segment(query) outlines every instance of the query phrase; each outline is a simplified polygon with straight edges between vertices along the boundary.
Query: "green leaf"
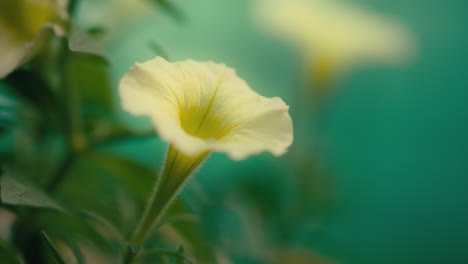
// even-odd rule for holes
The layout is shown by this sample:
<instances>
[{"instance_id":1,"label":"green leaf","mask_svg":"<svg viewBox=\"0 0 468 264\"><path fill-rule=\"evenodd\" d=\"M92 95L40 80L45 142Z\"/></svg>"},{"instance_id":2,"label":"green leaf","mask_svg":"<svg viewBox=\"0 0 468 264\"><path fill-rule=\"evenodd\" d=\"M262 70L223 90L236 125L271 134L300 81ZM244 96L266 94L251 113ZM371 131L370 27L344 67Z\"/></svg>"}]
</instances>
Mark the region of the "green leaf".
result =
<instances>
[{"instance_id":1,"label":"green leaf","mask_svg":"<svg viewBox=\"0 0 468 264\"><path fill-rule=\"evenodd\" d=\"M178 222L191 222L195 223L199 221L199 218L194 215L190 214L180 214L182 215L177 215L163 218L157 225L154 229L156 230L162 226L166 224L170 224Z\"/></svg>"},{"instance_id":2,"label":"green leaf","mask_svg":"<svg viewBox=\"0 0 468 264\"><path fill-rule=\"evenodd\" d=\"M106 117L114 112L114 102L113 93L109 69L109 63L105 57L93 54L77 52L72 52L67 59L66 68L66 83L67 89L72 93L68 95L70 96L76 97L82 107L81 112L87 118L95 116L108 118Z\"/></svg>"},{"instance_id":3,"label":"green leaf","mask_svg":"<svg viewBox=\"0 0 468 264\"><path fill-rule=\"evenodd\" d=\"M121 254L118 250L120 245L117 245L114 238L110 238L100 232L88 222L77 216L76 214L70 215L61 214L53 210L42 212L40 218L43 225L49 232L53 233L56 238L65 243L74 251L74 247L72 243L76 242L82 245L89 245L92 249L107 255L112 255ZM79 253L74 256L80 258Z\"/></svg>"},{"instance_id":4,"label":"green leaf","mask_svg":"<svg viewBox=\"0 0 468 264\"><path fill-rule=\"evenodd\" d=\"M197 263L216 263L216 255L213 248L204 236L199 228L198 221L173 221L168 225L162 226L160 230L164 233L164 229L169 229L175 232L167 232L170 234L176 234L172 239L177 240L185 241L186 250L192 255ZM174 217L193 214L187 205L179 198L174 201L169 208L165 219L170 219Z\"/></svg>"},{"instance_id":5,"label":"green leaf","mask_svg":"<svg viewBox=\"0 0 468 264\"><path fill-rule=\"evenodd\" d=\"M112 145L121 143L125 143L129 141L146 139L158 137L154 130L149 130L140 132L134 131L124 126L118 124L114 124L114 125L107 127L105 133L96 133L93 138L93 146L97 149Z\"/></svg>"},{"instance_id":6,"label":"green leaf","mask_svg":"<svg viewBox=\"0 0 468 264\"><path fill-rule=\"evenodd\" d=\"M22 264L24 263L24 261L13 246L9 245L2 239L0 239L0 263Z\"/></svg>"},{"instance_id":7,"label":"green leaf","mask_svg":"<svg viewBox=\"0 0 468 264\"><path fill-rule=\"evenodd\" d=\"M58 210L63 212L67 212L61 205L47 194L24 179L21 178L10 169L5 169L0 181L0 185L1 199L3 203L15 205L23 205L27 206L49 208Z\"/></svg>"},{"instance_id":8,"label":"green leaf","mask_svg":"<svg viewBox=\"0 0 468 264\"><path fill-rule=\"evenodd\" d=\"M41 235L47 247L50 251L55 260L58 264L66 264L63 258L49 237L45 232L44 230L43 232L42 230Z\"/></svg>"},{"instance_id":9,"label":"green leaf","mask_svg":"<svg viewBox=\"0 0 468 264\"><path fill-rule=\"evenodd\" d=\"M152 3L157 7L161 8L163 10L171 16L178 22L180 23L184 23L186 21L186 17L184 13L170 0L148 0Z\"/></svg>"},{"instance_id":10,"label":"green leaf","mask_svg":"<svg viewBox=\"0 0 468 264\"><path fill-rule=\"evenodd\" d=\"M69 247L73 253L75 257L77 264L86 264L86 260L79 247L70 239L64 238L63 241Z\"/></svg>"},{"instance_id":11,"label":"green leaf","mask_svg":"<svg viewBox=\"0 0 468 264\"><path fill-rule=\"evenodd\" d=\"M74 208L87 209L81 214L86 214L86 217L77 217L90 226L92 226L95 232L109 240L115 248L122 249L122 236L126 237L133 232L134 229L141 211L151 190L156 174L155 170L147 167L137 162L116 154L105 152L91 151L83 155L76 164L71 174L58 193L58 197L67 202L70 207ZM87 195L83 195L83 190L87 190Z\"/></svg>"},{"instance_id":12,"label":"green leaf","mask_svg":"<svg viewBox=\"0 0 468 264\"><path fill-rule=\"evenodd\" d=\"M125 241L124 237L117 227L109 221L103 217L93 212L88 211L84 210L80 210L80 215L84 216L89 219L99 223L103 225L109 229L120 242L124 242Z\"/></svg>"},{"instance_id":13,"label":"green leaf","mask_svg":"<svg viewBox=\"0 0 468 264\"><path fill-rule=\"evenodd\" d=\"M156 175L156 171L130 159L107 152L95 152L89 156L94 162L111 173L112 176L117 179L133 193L141 204L145 204L151 192L153 183L155 182Z\"/></svg>"}]
</instances>

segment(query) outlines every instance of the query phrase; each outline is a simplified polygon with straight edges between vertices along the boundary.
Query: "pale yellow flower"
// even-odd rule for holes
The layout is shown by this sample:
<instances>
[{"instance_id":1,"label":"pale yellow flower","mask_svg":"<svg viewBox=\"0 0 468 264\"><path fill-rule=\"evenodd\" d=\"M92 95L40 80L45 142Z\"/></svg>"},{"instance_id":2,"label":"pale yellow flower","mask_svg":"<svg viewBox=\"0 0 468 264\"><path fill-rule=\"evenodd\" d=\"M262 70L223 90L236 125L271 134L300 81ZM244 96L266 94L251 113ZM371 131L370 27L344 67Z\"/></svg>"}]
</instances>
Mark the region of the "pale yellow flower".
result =
<instances>
[{"instance_id":1,"label":"pale yellow flower","mask_svg":"<svg viewBox=\"0 0 468 264\"><path fill-rule=\"evenodd\" d=\"M67 19L66 6L64 0L0 0L0 78L3 78L15 69L25 63L38 52L47 39L50 32L54 32L59 35L63 35L65 32L62 22Z\"/></svg>"},{"instance_id":2,"label":"pale yellow flower","mask_svg":"<svg viewBox=\"0 0 468 264\"><path fill-rule=\"evenodd\" d=\"M246 82L238 77L235 71L225 65L212 62L197 62L192 60L170 63L159 56L149 61L135 64L121 80L119 90L124 109L135 115L150 117L156 131L163 140L167 141L170 145L165 165L143 219L133 237L131 243L142 246L149 232L161 216L174 196L189 176L211 152L223 152L235 160L241 160L251 155L266 151L270 152L277 156L284 154L293 141L292 122L288 112L288 106L279 98L266 98L253 91Z\"/></svg>"},{"instance_id":3,"label":"pale yellow flower","mask_svg":"<svg viewBox=\"0 0 468 264\"><path fill-rule=\"evenodd\" d=\"M234 70L224 65L211 62L198 62L190 60L181 62L170 63L160 57L143 63L137 63L121 81L120 86L120 93L124 109L135 115L145 115L150 117L158 134L163 139L172 144L185 155L194 156L207 151L223 152L228 154L232 159L239 160L260 152L268 151L278 156L284 153L292 141L292 125L287 106L279 97L267 98L259 95L252 90L245 81L239 78Z\"/></svg>"},{"instance_id":4,"label":"pale yellow flower","mask_svg":"<svg viewBox=\"0 0 468 264\"><path fill-rule=\"evenodd\" d=\"M307 60L311 61L315 64L326 68L321 71L328 71L332 68L347 66L355 63L366 62L389 64L401 64L411 57L414 51L414 42L412 36L405 27L398 22L379 14L345 3L345 1L331 0L265 0L259 2L257 16L263 28L277 35L287 39L301 49Z\"/></svg>"}]
</instances>

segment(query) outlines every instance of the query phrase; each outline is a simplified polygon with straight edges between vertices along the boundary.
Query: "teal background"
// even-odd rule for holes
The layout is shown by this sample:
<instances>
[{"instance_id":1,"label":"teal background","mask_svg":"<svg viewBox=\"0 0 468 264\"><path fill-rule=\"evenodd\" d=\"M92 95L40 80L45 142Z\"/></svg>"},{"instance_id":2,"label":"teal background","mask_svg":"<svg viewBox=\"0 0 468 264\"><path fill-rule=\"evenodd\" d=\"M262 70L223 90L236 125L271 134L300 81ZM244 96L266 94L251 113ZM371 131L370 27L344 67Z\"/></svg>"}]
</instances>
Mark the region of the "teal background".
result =
<instances>
[{"instance_id":1,"label":"teal background","mask_svg":"<svg viewBox=\"0 0 468 264\"><path fill-rule=\"evenodd\" d=\"M373 264L397 263L402 264L468 263L468 198L466 193L468 168L468 100L467 60L468 56L467 7L466 1L406 0L361 0L355 1L366 7L397 18L413 32L418 44L418 55L414 63L398 68L371 66L359 67L341 79L317 114L315 152L327 172L326 176L331 195L325 201L321 200L303 209L302 216L313 215L307 220L288 222L288 236L275 235L275 224L270 224L265 240L298 245L342 263ZM135 61L145 61L159 54L148 44L155 40L173 61L186 59L209 60L225 63L236 70L256 91L266 96L281 96L294 110L293 99L298 76L299 60L292 48L285 43L257 30L252 23L252 1L240 0L199 0L195 1L179 1L178 7L186 14L186 21L180 24L165 14L150 15L131 20L108 47L106 52L111 59L116 83ZM269 211L274 210L267 222L275 222L274 218L293 207L293 197L298 185L286 157L277 159L266 153L241 162L230 161L224 154L213 154L187 186L184 194L204 217L201 225L217 245L230 245L219 238L226 237L236 245L244 248L234 255L235 263L256 263L244 252L254 252L255 243L247 240L249 236L239 216L227 203L242 204L246 196L237 192L248 186L254 186L254 193L263 193ZM151 166L158 167L163 159L166 144L158 139L120 147L114 150L125 153ZM137 128L149 127L147 120L134 118L122 113L122 118ZM310 186L311 193L322 187ZM295 122L296 129L304 124Z\"/></svg>"}]
</instances>

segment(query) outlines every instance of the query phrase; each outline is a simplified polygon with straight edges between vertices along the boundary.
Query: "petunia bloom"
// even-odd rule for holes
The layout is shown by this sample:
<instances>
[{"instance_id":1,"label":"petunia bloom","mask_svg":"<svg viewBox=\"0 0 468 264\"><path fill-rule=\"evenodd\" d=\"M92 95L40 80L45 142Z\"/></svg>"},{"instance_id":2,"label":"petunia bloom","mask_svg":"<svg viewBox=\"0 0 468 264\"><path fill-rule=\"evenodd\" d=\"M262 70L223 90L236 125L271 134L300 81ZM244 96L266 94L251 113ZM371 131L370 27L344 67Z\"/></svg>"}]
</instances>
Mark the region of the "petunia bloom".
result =
<instances>
[{"instance_id":1,"label":"petunia bloom","mask_svg":"<svg viewBox=\"0 0 468 264\"><path fill-rule=\"evenodd\" d=\"M292 121L288 113L288 106L278 97L266 98L253 91L245 81L238 77L235 71L225 65L212 62L199 62L191 60L171 63L158 56L150 61L135 64L121 80L119 90L123 108L136 116L149 116L156 131L163 140L167 141L170 145L165 167L158 181L158 185L153 198L152 209L148 209L144 218L150 220L142 222L132 242L141 245L147 236L142 230L150 230L175 193L210 152L223 152L236 161L244 159L251 155L266 151L278 156L284 154L293 141L292 129Z\"/></svg>"},{"instance_id":2,"label":"petunia bloom","mask_svg":"<svg viewBox=\"0 0 468 264\"><path fill-rule=\"evenodd\" d=\"M406 28L396 21L370 11L335 0L259 0L256 16L262 27L270 32L288 40L298 47L309 61L319 68L319 74L327 74L331 71L341 70L351 64L366 62L389 64L400 64L406 62L414 52L414 42L411 35Z\"/></svg>"},{"instance_id":3,"label":"petunia bloom","mask_svg":"<svg viewBox=\"0 0 468 264\"><path fill-rule=\"evenodd\" d=\"M170 63L160 57L143 63L137 63L122 79L120 85L120 92L123 108L134 115L141 115L150 117L155 128L160 137L168 142L185 155L194 156L207 151L223 152L228 154L233 160L239 160L264 151L268 151L278 156L284 153L292 141L292 124L288 111L288 107L279 97L267 98L259 95L250 88L246 82L238 77L234 70L224 65L211 62L198 62L190 60L181 62Z\"/></svg>"},{"instance_id":4,"label":"petunia bloom","mask_svg":"<svg viewBox=\"0 0 468 264\"><path fill-rule=\"evenodd\" d=\"M15 69L25 63L39 51L47 39L51 31L58 35L63 35L65 31L63 24L67 18L66 5L63 0L2 0L0 3L0 78L4 78Z\"/></svg>"}]
</instances>

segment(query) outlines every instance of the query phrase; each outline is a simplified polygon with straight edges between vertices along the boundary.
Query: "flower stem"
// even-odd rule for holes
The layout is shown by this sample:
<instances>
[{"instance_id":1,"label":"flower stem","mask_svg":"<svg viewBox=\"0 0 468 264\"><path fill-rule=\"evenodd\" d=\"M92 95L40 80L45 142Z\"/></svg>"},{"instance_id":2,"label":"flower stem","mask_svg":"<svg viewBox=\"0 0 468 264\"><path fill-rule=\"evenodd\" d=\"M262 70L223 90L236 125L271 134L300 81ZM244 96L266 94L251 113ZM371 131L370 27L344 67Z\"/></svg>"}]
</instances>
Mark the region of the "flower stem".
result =
<instances>
[{"instance_id":1,"label":"flower stem","mask_svg":"<svg viewBox=\"0 0 468 264\"><path fill-rule=\"evenodd\" d=\"M206 158L210 152L206 152L193 156L187 156L177 150L170 144L168 151L167 158L162 172L155 183L154 188L142 218L133 234L129 243L129 247L133 247L142 248L147 239L151 233L153 228L158 224L168 207L190 175ZM127 249L124 259L124 264L130 264L138 253L138 251Z\"/></svg>"}]
</instances>

